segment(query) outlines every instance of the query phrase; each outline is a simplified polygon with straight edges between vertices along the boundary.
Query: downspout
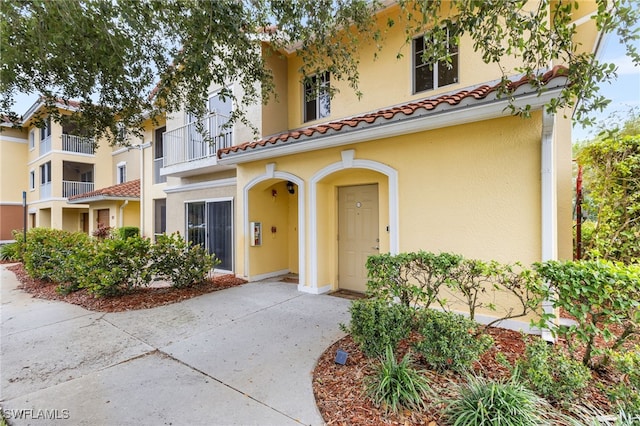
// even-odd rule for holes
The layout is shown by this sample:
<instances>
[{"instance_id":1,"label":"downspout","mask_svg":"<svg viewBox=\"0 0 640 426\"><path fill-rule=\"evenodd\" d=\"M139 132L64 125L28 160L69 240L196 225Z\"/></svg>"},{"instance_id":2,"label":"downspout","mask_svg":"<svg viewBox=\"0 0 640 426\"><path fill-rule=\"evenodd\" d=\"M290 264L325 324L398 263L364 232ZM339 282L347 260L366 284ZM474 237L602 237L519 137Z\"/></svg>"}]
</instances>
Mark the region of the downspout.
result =
<instances>
[{"instance_id":1,"label":"downspout","mask_svg":"<svg viewBox=\"0 0 640 426\"><path fill-rule=\"evenodd\" d=\"M125 200L123 204L120 207L119 226L121 229L123 226L123 222L124 216L123 218L124 212L124 208L128 205L129 201L130 200Z\"/></svg>"},{"instance_id":2,"label":"downspout","mask_svg":"<svg viewBox=\"0 0 640 426\"><path fill-rule=\"evenodd\" d=\"M541 244L542 248L541 255L541 261L553 260L557 260L557 200L555 166L554 137L555 114L551 114L544 111L542 122L541 155ZM552 314L557 322L558 318L553 306L553 302L547 299L542 302L543 310L545 314ZM555 338L550 329L541 329L541 337L548 342L554 342Z\"/></svg>"}]
</instances>

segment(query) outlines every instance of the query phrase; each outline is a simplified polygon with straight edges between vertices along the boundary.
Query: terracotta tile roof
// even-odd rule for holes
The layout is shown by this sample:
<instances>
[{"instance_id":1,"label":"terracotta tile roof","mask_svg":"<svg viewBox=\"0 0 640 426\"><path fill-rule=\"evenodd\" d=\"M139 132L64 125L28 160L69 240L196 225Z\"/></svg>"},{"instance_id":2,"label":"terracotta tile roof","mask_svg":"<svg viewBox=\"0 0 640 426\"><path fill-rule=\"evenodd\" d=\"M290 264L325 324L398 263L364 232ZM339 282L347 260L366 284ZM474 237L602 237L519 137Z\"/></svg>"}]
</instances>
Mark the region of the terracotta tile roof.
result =
<instances>
[{"instance_id":1,"label":"terracotta tile roof","mask_svg":"<svg viewBox=\"0 0 640 426\"><path fill-rule=\"evenodd\" d=\"M100 189L76 195L68 198L68 202L84 202L81 200L91 199L95 200L102 199L115 199L140 198L140 180L138 179Z\"/></svg>"},{"instance_id":2,"label":"terracotta tile roof","mask_svg":"<svg viewBox=\"0 0 640 426\"><path fill-rule=\"evenodd\" d=\"M389 121L400 119L419 113L426 113L436 110L442 110L456 106L464 106L487 98L491 95L496 96L502 84L498 83L494 85L482 85L470 90L464 90L451 94L447 94L434 98L427 98L413 101L409 103L358 116L347 118L332 122L320 124L305 128L290 131L256 141L247 142L231 147L219 149L217 153L219 158L243 151L248 151L256 148L267 147L297 140L301 138L317 136L355 128L359 128L371 125L380 120L379 124ZM561 66L556 66L541 77L541 84L546 85L557 77L568 77L568 68ZM508 82L507 87L508 92L516 91L520 87L533 82L531 78L524 76L518 80Z\"/></svg>"}]
</instances>

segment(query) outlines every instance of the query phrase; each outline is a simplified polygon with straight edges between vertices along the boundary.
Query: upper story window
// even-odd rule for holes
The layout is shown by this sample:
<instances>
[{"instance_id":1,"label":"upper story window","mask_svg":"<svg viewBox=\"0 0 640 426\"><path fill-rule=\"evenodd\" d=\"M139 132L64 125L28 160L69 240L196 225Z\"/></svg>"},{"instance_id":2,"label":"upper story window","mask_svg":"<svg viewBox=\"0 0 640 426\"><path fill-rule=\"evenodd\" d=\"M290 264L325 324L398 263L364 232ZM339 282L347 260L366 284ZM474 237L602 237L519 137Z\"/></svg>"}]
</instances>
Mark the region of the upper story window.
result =
<instances>
[{"instance_id":1,"label":"upper story window","mask_svg":"<svg viewBox=\"0 0 640 426\"><path fill-rule=\"evenodd\" d=\"M29 188L30 190L34 190L36 185L35 171L34 170L30 170L29 177Z\"/></svg>"},{"instance_id":2,"label":"upper story window","mask_svg":"<svg viewBox=\"0 0 640 426\"><path fill-rule=\"evenodd\" d=\"M117 184L125 183L126 181L126 162L122 162L117 165Z\"/></svg>"},{"instance_id":3,"label":"upper story window","mask_svg":"<svg viewBox=\"0 0 640 426\"><path fill-rule=\"evenodd\" d=\"M35 148L35 129L33 129L30 131L29 138L29 149L32 150Z\"/></svg>"},{"instance_id":4,"label":"upper story window","mask_svg":"<svg viewBox=\"0 0 640 426\"><path fill-rule=\"evenodd\" d=\"M51 120L49 117L45 122L45 126L40 129L40 142L44 141L51 136Z\"/></svg>"},{"instance_id":5,"label":"upper story window","mask_svg":"<svg viewBox=\"0 0 640 426\"><path fill-rule=\"evenodd\" d=\"M49 160L49 162L42 164L40 167L41 184L44 185L51 182L52 178L51 173L51 163Z\"/></svg>"},{"instance_id":6,"label":"upper story window","mask_svg":"<svg viewBox=\"0 0 640 426\"><path fill-rule=\"evenodd\" d=\"M311 121L326 117L330 115L330 95L329 91L330 85L330 76L329 72L324 72L324 73L312 76L308 78L304 85L304 122Z\"/></svg>"},{"instance_id":7,"label":"upper story window","mask_svg":"<svg viewBox=\"0 0 640 426\"><path fill-rule=\"evenodd\" d=\"M453 36L450 36L450 30L447 28L447 44L448 51L451 56L451 62L450 64L443 60L434 60L424 57L425 49L425 43L430 43L429 39L422 36L413 39L413 75L414 93L435 89L458 82L458 46Z\"/></svg>"}]
</instances>

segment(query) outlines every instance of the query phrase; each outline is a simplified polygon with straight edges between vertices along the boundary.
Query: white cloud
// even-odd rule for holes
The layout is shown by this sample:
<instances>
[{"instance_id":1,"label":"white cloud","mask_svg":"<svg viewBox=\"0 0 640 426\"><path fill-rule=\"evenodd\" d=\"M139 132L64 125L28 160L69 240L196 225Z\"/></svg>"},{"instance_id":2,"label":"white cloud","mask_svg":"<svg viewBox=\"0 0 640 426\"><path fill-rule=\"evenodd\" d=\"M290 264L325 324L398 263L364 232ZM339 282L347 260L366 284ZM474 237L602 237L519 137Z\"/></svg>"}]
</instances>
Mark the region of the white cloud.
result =
<instances>
[{"instance_id":1,"label":"white cloud","mask_svg":"<svg viewBox=\"0 0 640 426\"><path fill-rule=\"evenodd\" d=\"M617 72L618 76L625 75L636 75L640 76L640 67L634 65L630 57L625 55L621 55L611 59L605 61L614 64L618 67Z\"/></svg>"}]
</instances>

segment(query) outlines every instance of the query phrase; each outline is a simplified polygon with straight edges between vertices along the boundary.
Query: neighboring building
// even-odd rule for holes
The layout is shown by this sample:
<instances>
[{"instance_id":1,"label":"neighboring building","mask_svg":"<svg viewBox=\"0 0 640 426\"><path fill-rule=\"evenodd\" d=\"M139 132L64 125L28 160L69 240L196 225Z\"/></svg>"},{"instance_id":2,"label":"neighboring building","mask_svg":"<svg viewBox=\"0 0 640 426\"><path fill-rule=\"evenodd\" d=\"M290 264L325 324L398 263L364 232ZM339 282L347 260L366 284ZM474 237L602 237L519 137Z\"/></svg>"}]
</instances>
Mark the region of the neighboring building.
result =
<instances>
[{"instance_id":1,"label":"neighboring building","mask_svg":"<svg viewBox=\"0 0 640 426\"><path fill-rule=\"evenodd\" d=\"M27 162L29 138L26 130L22 128L14 128L11 123L2 121L0 132L0 243L13 241L12 230L24 230L23 192L27 191L30 183L29 179L36 179L24 172Z\"/></svg>"},{"instance_id":2,"label":"neighboring building","mask_svg":"<svg viewBox=\"0 0 640 426\"><path fill-rule=\"evenodd\" d=\"M83 137L83 130L49 120L43 128L35 127L34 116L44 108L44 104L38 100L23 116L19 128L6 122L0 133L0 177L0 241L9 241L13 229L23 229L22 191L26 191L26 202L28 210L27 228L43 227L91 233L97 228L99 223L110 227L133 226L141 227L142 235L151 237L156 233L164 233L165 219L163 181L159 176L159 166L154 166L155 152L162 152L161 136L164 130L164 121L156 125L149 119L142 139L131 136L128 147L111 147L107 141L99 141L97 149L93 140ZM60 102L57 106L63 114L70 113L77 109L78 104L71 101L64 103Z\"/></svg>"},{"instance_id":3,"label":"neighboring building","mask_svg":"<svg viewBox=\"0 0 640 426\"><path fill-rule=\"evenodd\" d=\"M561 113L550 115L542 107L568 83L562 67L555 67L545 75L546 93L539 97L526 78L513 77L515 103L532 105L531 119L509 116L506 99L495 97L499 74L496 66L484 64L468 36L462 37L458 46L451 46L455 53L451 70L437 64L431 68L419 60L423 39L418 33L399 60L396 51L387 47L372 61L374 47L364 45L359 69L361 100L342 82L334 82L328 72L315 77L319 95L312 99L304 94L312 91L300 83L300 59L293 51L271 56L280 105L269 107L287 120L283 130L281 121L262 134L273 135L218 150L217 168L237 167L235 210L235 273L251 280L292 272L299 273L299 291L318 294L340 289L364 291L366 287L365 259L372 254L424 250L436 252L451 251L470 257L528 264L545 259L571 258L571 121ZM582 4L575 18L585 50L596 45L597 29L587 15L595 5ZM395 26L387 35L386 44L401 47L405 36L403 26ZM400 11L393 5L377 15L381 26ZM326 93L326 85L335 85L341 92L330 100Z\"/></svg>"},{"instance_id":4,"label":"neighboring building","mask_svg":"<svg viewBox=\"0 0 640 426\"><path fill-rule=\"evenodd\" d=\"M149 119L145 124L141 139L129 133L127 142L128 146L118 146L110 148L110 159L108 166L112 175L112 181L91 191L78 194L68 199L69 205L88 205L88 232L93 232L99 224L113 228L118 228L127 226L138 227L142 236L151 238L158 234L164 233L166 229L165 193L163 191L166 182L159 174L162 157L162 135L165 129L163 119L155 123Z\"/></svg>"}]
</instances>

